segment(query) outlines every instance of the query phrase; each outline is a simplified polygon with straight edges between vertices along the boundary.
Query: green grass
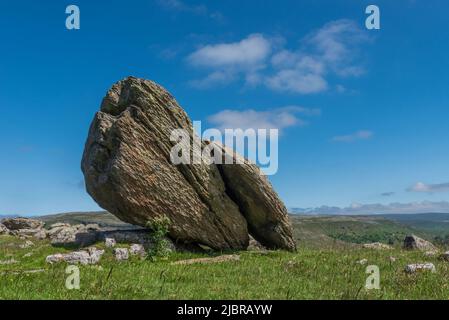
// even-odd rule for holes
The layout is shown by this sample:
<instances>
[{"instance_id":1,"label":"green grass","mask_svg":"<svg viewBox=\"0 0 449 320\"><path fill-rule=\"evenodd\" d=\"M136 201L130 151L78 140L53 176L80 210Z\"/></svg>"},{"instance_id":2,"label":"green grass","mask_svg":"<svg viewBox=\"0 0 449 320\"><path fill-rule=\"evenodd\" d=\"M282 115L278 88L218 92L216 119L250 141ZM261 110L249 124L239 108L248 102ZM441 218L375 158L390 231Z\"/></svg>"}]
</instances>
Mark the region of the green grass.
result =
<instances>
[{"instance_id":1,"label":"green grass","mask_svg":"<svg viewBox=\"0 0 449 320\"><path fill-rule=\"evenodd\" d=\"M115 262L111 250L107 250L98 266L80 266L81 290L69 290L65 288L65 264L49 265L45 263L45 255L63 251L59 248L53 248L45 241L37 242L35 247L22 250L17 246L24 241L7 236L0 236L0 261L13 258L21 262L17 264L0 265L0 299L449 299L449 263L433 258L424 257L421 252L410 252L397 249L390 251L380 251L355 248L317 249L300 246L298 252L293 253L278 251L261 254L249 252L240 252L241 261L204 265L171 265L170 262L182 259L206 256L206 254L174 253L166 260L151 261L134 258L127 262ZM380 267L381 290L366 290L364 286L367 276L365 267L355 262L364 258L368 259L368 265L373 264ZM437 274L425 273L415 275L406 275L403 271L405 264L418 262L433 262L437 269ZM31 274L19 273L31 269L45 269L44 272ZM392 264L389 259L390 254L398 259ZM23 255L31 251L35 254L24 259ZM20 274L10 274L14 271Z\"/></svg>"}]
</instances>

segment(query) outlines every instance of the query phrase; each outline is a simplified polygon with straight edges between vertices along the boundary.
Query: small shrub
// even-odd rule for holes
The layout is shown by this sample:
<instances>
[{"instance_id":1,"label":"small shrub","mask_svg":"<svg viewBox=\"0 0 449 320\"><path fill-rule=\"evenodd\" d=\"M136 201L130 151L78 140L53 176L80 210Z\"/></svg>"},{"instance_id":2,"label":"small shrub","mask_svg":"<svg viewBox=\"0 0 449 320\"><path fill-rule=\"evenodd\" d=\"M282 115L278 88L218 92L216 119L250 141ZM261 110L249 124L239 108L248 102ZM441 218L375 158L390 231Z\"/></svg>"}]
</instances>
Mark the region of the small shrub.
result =
<instances>
[{"instance_id":1,"label":"small shrub","mask_svg":"<svg viewBox=\"0 0 449 320\"><path fill-rule=\"evenodd\" d=\"M158 257L167 257L171 251L169 247L169 243L166 238L168 233L171 222L169 218L165 216L163 216L151 220L147 222L147 227L152 231L150 236L152 245L148 253L148 259L154 260Z\"/></svg>"}]
</instances>

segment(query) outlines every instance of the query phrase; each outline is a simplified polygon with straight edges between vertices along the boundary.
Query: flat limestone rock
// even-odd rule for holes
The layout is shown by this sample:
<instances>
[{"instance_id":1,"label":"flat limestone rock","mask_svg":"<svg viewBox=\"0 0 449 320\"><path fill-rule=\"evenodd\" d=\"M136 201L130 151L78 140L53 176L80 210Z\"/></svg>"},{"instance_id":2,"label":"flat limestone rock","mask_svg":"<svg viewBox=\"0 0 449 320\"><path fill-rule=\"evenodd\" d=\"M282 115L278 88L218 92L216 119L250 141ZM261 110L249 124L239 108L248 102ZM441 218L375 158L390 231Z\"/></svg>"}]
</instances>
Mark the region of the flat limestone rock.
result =
<instances>
[{"instance_id":1,"label":"flat limestone rock","mask_svg":"<svg viewBox=\"0 0 449 320\"><path fill-rule=\"evenodd\" d=\"M223 255L221 256L210 258L197 258L184 260L180 260L172 263L174 265L185 265L198 264L202 264L221 263L231 261L239 261L241 256L237 255Z\"/></svg>"},{"instance_id":2,"label":"flat limestone rock","mask_svg":"<svg viewBox=\"0 0 449 320\"><path fill-rule=\"evenodd\" d=\"M82 165L87 191L99 205L123 221L145 227L148 221L165 216L170 219L169 237L176 241L203 244L218 250L235 249L247 249L249 241L249 233L266 247L294 250L295 246L285 207L266 179L256 172L254 167L239 169L226 168L211 164L174 165L170 159L170 151L177 142L171 141L170 137L174 129L184 129L193 142L193 126L186 113L165 89L151 81L129 77L113 85L101 104L101 109L95 116L91 125L83 156ZM234 179L242 170L241 187ZM250 197L254 197L255 204L250 201Z\"/></svg>"}]
</instances>

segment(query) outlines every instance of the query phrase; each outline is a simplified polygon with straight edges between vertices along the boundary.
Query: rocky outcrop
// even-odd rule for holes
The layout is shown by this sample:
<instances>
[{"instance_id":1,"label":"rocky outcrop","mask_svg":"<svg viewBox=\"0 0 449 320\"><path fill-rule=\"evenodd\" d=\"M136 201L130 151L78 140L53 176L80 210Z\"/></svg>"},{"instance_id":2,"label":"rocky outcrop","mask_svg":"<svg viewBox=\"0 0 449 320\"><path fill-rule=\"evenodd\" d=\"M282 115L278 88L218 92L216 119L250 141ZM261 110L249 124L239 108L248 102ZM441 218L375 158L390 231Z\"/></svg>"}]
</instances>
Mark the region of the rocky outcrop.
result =
<instances>
[{"instance_id":1,"label":"rocky outcrop","mask_svg":"<svg viewBox=\"0 0 449 320\"><path fill-rule=\"evenodd\" d=\"M48 233L51 240L51 244L54 246L69 247L84 247L89 246L93 244L97 241L97 233L99 229L98 225L76 225L72 226L68 225L69 226L57 226L49 230Z\"/></svg>"},{"instance_id":2,"label":"rocky outcrop","mask_svg":"<svg viewBox=\"0 0 449 320\"><path fill-rule=\"evenodd\" d=\"M438 250L433 244L428 241L418 237L415 235L410 235L405 237L403 245L404 250L405 249L412 250L416 249L422 251L438 251Z\"/></svg>"},{"instance_id":3,"label":"rocky outcrop","mask_svg":"<svg viewBox=\"0 0 449 320\"><path fill-rule=\"evenodd\" d=\"M26 218L8 218L3 220L2 219L2 224L11 231L23 229L39 229L43 228L44 224L42 221L34 219Z\"/></svg>"},{"instance_id":4,"label":"rocky outcrop","mask_svg":"<svg viewBox=\"0 0 449 320\"><path fill-rule=\"evenodd\" d=\"M46 238L46 232L44 228L44 222L36 219L24 218L9 218L2 220L2 224L0 224L0 234L10 234L19 237L23 239L33 237L37 239L41 240Z\"/></svg>"},{"instance_id":5,"label":"rocky outcrop","mask_svg":"<svg viewBox=\"0 0 449 320\"><path fill-rule=\"evenodd\" d=\"M146 227L147 222L165 216L170 219L169 236L176 241L204 244L215 249L247 249L249 241L249 232L267 248L296 249L285 207L267 180L261 176L256 165L226 165L218 166L213 164L173 165L170 159L170 151L177 141L171 141L170 136L175 129L184 129L193 144L194 139L192 123L185 112L165 89L151 81L130 77L115 84L108 92L102 103L100 111L96 114L91 126L83 155L82 166L87 190L99 205L126 222ZM201 148L208 144L201 141Z\"/></svg>"}]
</instances>

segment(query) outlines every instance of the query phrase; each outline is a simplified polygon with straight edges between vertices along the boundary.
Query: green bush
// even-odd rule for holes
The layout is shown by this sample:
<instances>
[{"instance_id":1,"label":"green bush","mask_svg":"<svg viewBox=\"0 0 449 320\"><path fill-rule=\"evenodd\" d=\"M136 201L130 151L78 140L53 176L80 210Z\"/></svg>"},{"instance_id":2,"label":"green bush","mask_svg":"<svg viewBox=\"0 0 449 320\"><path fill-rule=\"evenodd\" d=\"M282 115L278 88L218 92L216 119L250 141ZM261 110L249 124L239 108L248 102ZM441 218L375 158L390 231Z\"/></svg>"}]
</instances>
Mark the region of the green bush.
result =
<instances>
[{"instance_id":1,"label":"green bush","mask_svg":"<svg viewBox=\"0 0 449 320\"><path fill-rule=\"evenodd\" d=\"M163 217L158 217L151 220L147 222L147 227L152 230L150 236L152 245L148 253L148 259L154 260L158 257L167 257L171 251L169 247L169 243L166 237L168 233L171 222L169 218L165 216L161 216Z\"/></svg>"}]
</instances>

